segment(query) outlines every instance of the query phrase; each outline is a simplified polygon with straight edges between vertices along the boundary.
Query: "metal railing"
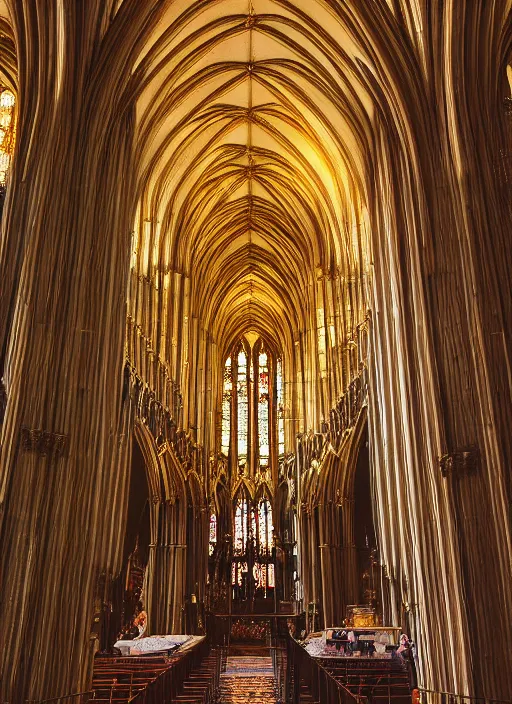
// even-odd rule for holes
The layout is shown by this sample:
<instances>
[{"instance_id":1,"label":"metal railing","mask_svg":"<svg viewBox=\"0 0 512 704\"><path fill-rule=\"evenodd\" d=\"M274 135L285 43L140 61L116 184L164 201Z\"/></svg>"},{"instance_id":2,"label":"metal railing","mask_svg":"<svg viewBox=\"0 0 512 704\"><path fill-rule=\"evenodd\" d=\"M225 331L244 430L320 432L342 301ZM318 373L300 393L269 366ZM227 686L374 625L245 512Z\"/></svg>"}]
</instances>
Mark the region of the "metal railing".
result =
<instances>
[{"instance_id":1,"label":"metal railing","mask_svg":"<svg viewBox=\"0 0 512 704\"><path fill-rule=\"evenodd\" d=\"M315 701L333 704L362 704L367 701L366 697L354 694L334 678L318 661L311 657L303 647L289 636L287 643L288 649L288 661L291 671L293 682L293 700L299 702L301 683L304 683L308 688Z\"/></svg>"},{"instance_id":2,"label":"metal railing","mask_svg":"<svg viewBox=\"0 0 512 704\"><path fill-rule=\"evenodd\" d=\"M497 699L459 694L448 692L432 690L423 688L419 688L420 700L421 704L512 704L512 700Z\"/></svg>"},{"instance_id":3,"label":"metal railing","mask_svg":"<svg viewBox=\"0 0 512 704\"><path fill-rule=\"evenodd\" d=\"M26 700L25 704L49 704L58 703L67 704L68 702L72 704L85 704L94 699L95 694L93 690L83 692L64 695L43 700Z\"/></svg>"}]
</instances>

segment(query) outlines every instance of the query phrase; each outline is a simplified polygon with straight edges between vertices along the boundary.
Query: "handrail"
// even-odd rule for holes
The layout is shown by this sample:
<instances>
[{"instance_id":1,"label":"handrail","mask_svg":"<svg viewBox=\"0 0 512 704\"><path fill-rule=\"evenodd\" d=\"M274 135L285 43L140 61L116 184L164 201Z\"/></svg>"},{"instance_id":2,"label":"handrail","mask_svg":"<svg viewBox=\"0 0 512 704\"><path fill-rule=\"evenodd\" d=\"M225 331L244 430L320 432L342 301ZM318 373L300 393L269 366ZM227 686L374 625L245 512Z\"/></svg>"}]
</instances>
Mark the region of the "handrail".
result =
<instances>
[{"instance_id":1,"label":"handrail","mask_svg":"<svg viewBox=\"0 0 512 704\"><path fill-rule=\"evenodd\" d=\"M26 700L24 704L48 704L52 702L59 702L73 699L77 697L84 697L88 695L90 696L90 699L94 699L95 694L94 690L90 690L82 692L69 694L51 698L43 700Z\"/></svg>"},{"instance_id":2,"label":"handrail","mask_svg":"<svg viewBox=\"0 0 512 704\"><path fill-rule=\"evenodd\" d=\"M484 704L512 704L512 700L498 699L461 694L450 692L427 689L422 687L418 688L422 702L439 702L439 704L454 704L458 702L480 702ZM434 695L434 697L424 697L421 695Z\"/></svg>"},{"instance_id":3,"label":"handrail","mask_svg":"<svg viewBox=\"0 0 512 704\"><path fill-rule=\"evenodd\" d=\"M352 693L340 682L335 678L293 638L289 636L288 641L290 648L290 664L293 669L293 678L297 696L300 688L299 679L303 678L316 699L322 701L337 702L341 704L360 704L366 701L366 697Z\"/></svg>"}]
</instances>

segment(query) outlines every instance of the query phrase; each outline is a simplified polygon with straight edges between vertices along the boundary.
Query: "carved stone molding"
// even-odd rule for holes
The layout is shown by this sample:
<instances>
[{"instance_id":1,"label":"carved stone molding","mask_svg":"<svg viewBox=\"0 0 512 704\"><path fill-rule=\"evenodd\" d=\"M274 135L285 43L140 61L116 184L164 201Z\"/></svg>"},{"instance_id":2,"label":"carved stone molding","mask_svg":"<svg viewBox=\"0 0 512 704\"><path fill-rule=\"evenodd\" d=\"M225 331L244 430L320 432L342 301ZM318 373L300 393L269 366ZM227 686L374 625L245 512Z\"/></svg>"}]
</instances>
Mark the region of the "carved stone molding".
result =
<instances>
[{"instance_id":1,"label":"carved stone molding","mask_svg":"<svg viewBox=\"0 0 512 704\"><path fill-rule=\"evenodd\" d=\"M20 432L21 440L21 449L25 452L33 452L41 456L45 456L57 459L65 455L68 446L69 436L52 432L22 427Z\"/></svg>"},{"instance_id":2,"label":"carved stone molding","mask_svg":"<svg viewBox=\"0 0 512 704\"><path fill-rule=\"evenodd\" d=\"M440 457L439 462L440 467L443 477L454 476L464 476L473 473L479 468L480 462L480 452L478 446L470 446L465 448L461 448Z\"/></svg>"}]
</instances>

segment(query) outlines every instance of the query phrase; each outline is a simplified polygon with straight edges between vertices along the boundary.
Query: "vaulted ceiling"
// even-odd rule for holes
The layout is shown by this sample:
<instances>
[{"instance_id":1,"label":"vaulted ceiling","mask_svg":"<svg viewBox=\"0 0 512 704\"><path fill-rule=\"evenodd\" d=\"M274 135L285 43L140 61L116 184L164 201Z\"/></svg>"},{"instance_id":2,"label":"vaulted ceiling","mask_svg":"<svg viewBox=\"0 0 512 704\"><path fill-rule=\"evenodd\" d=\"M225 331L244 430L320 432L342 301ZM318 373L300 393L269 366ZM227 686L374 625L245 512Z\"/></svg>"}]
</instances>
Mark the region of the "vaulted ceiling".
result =
<instances>
[{"instance_id":1,"label":"vaulted ceiling","mask_svg":"<svg viewBox=\"0 0 512 704\"><path fill-rule=\"evenodd\" d=\"M137 152L140 158L139 207L134 249L140 251L142 276L157 270L160 277L177 271L191 277L191 302L194 311L224 350L244 330L266 331L277 340L291 340L294 331L306 328L311 289L322 275L356 276L365 264L364 226L365 214L365 143L370 133L371 101L360 83L358 65L365 59L348 30L339 2L319 0L177 0L171 3L144 51L137 70L145 76L137 102L138 139Z\"/></svg>"}]
</instances>

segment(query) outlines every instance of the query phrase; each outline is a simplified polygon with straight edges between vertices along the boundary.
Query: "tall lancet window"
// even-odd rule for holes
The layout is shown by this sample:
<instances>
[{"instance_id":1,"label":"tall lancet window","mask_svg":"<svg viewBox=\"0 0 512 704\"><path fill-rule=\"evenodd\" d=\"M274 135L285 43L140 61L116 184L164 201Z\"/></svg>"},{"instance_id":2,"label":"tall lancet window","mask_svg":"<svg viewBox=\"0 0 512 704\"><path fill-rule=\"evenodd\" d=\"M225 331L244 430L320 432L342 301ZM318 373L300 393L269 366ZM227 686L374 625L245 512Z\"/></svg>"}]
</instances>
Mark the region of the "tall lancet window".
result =
<instances>
[{"instance_id":1,"label":"tall lancet window","mask_svg":"<svg viewBox=\"0 0 512 704\"><path fill-rule=\"evenodd\" d=\"M3 200L7 179L15 144L15 95L9 90L0 85L0 196Z\"/></svg>"},{"instance_id":2,"label":"tall lancet window","mask_svg":"<svg viewBox=\"0 0 512 704\"><path fill-rule=\"evenodd\" d=\"M260 593L265 598L269 595L268 590L274 588L274 565L272 561L273 535L272 508L270 501L266 499L261 499L258 504L257 515L257 528L258 532L256 549L257 558L254 565L253 572L256 594Z\"/></svg>"},{"instance_id":3,"label":"tall lancet window","mask_svg":"<svg viewBox=\"0 0 512 704\"><path fill-rule=\"evenodd\" d=\"M209 541L209 556L213 555L217 540L217 518L215 513L212 513L210 518Z\"/></svg>"},{"instance_id":4,"label":"tall lancet window","mask_svg":"<svg viewBox=\"0 0 512 704\"><path fill-rule=\"evenodd\" d=\"M263 472L274 465L278 456L284 454L284 386L281 359L271 353L263 339L253 334L239 340L233 348L224 366L222 397L221 452L231 458L231 467L243 473L254 474L259 469Z\"/></svg>"},{"instance_id":5,"label":"tall lancet window","mask_svg":"<svg viewBox=\"0 0 512 704\"><path fill-rule=\"evenodd\" d=\"M276 377L277 399L278 436L278 452L279 456L283 455L285 451L284 426L284 390L283 386L282 363L281 359L277 359L277 364Z\"/></svg>"},{"instance_id":6,"label":"tall lancet window","mask_svg":"<svg viewBox=\"0 0 512 704\"><path fill-rule=\"evenodd\" d=\"M240 499L237 504L235 513L234 534L234 554L237 556L243 555L245 552L247 544L248 530L248 508L247 501Z\"/></svg>"},{"instance_id":7,"label":"tall lancet window","mask_svg":"<svg viewBox=\"0 0 512 704\"><path fill-rule=\"evenodd\" d=\"M266 352L262 349L258 357L258 382L259 386L258 391L258 431L259 453L259 464L261 468L268 467L269 463L270 449L270 439L269 434L270 430L269 421L269 377L268 356Z\"/></svg>"},{"instance_id":8,"label":"tall lancet window","mask_svg":"<svg viewBox=\"0 0 512 704\"><path fill-rule=\"evenodd\" d=\"M237 384L237 435L238 463L242 468L247 463L248 447L249 411L248 367L248 357L243 349L239 352L238 359Z\"/></svg>"},{"instance_id":9,"label":"tall lancet window","mask_svg":"<svg viewBox=\"0 0 512 704\"><path fill-rule=\"evenodd\" d=\"M224 384L222 400L222 431L221 452L228 456L229 451L231 432L231 417L232 395L232 372L231 358L228 358L225 364L224 373Z\"/></svg>"},{"instance_id":10,"label":"tall lancet window","mask_svg":"<svg viewBox=\"0 0 512 704\"><path fill-rule=\"evenodd\" d=\"M271 503L267 499L263 499L259 502L258 509L258 541L259 539L258 552L260 556L270 556L272 549L273 532L272 511Z\"/></svg>"}]
</instances>

